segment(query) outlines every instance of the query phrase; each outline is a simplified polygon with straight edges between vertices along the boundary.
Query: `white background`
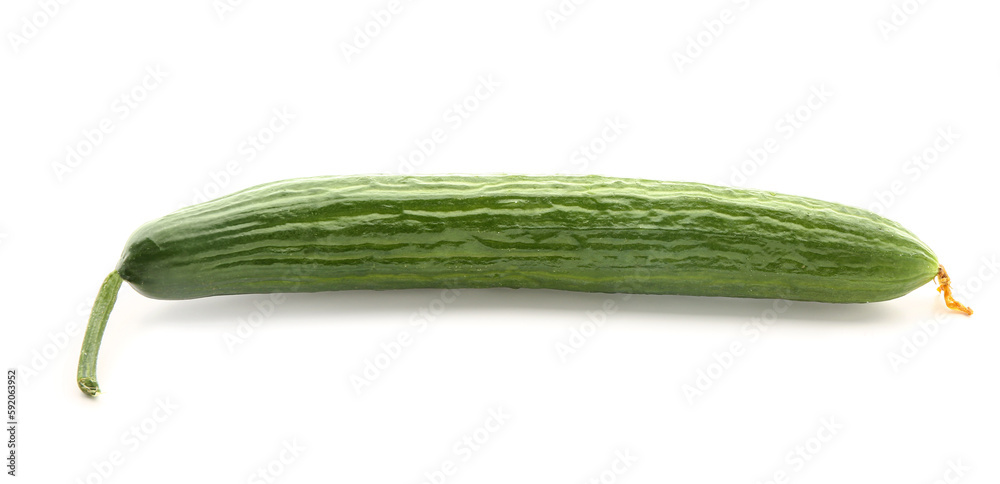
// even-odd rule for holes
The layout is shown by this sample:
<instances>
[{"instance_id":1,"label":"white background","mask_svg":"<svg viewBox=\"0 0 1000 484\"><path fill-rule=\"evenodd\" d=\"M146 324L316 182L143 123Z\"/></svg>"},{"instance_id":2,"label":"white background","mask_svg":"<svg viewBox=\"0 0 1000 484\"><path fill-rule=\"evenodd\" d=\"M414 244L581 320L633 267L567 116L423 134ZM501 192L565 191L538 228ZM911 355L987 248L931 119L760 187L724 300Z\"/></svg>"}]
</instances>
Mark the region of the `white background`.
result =
<instances>
[{"instance_id":1,"label":"white background","mask_svg":"<svg viewBox=\"0 0 1000 484\"><path fill-rule=\"evenodd\" d=\"M371 14L391 7L388 2L250 2L220 11L220 2L69 2L15 0L0 6L0 112L0 290L4 296L2 364L20 368L19 470L22 482L535 482L761 482L998 482L998 369L996 190L1000 94L1000 3L987 1L771 1L657 2L403 1L377 29ZM411 171L418 173L588 173L737 185L802 195L878 210L912 230L936 251L977 315L967 318L947 311L931 283L895 301L866 305L794 304L781 313L773 301L579 294L550 291L470 290L445 303L439 291L355 292L287 296L269 311L266 296L219 297L192 301L149 301L125 286L108 326L99 365L103 395L87 399L75 386L76 363L88 306L133 229L178 207L264 182L298 176ZM352 381L402 333L412 342L359 393ZM563 361L559 345L579 345L573 331L591 332L593 320L605 322ZM443 137L426 158L412 151L436 130ZM241 319L264 322L233 344ZM487 441L475 451L461 443L464 436ZM773 322L754 340L754 320ZM501 425L487 419L498 409L505 415Z\"/></svg>"}]
</instances>

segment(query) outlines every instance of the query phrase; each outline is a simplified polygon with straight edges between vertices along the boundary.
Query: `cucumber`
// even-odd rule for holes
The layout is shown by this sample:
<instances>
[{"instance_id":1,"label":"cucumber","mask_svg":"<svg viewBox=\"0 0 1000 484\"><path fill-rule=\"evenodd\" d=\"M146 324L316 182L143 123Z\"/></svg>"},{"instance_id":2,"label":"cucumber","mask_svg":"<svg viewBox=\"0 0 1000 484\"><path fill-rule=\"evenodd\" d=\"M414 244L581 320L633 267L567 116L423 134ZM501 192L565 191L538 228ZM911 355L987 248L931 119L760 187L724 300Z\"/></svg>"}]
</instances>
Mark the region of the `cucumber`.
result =
<instances>
[{"instance_id":1,"label":"cucumber","mask_svg":"<svg viewBox=\"0 0 1000 484\"><path fill-rule=\"evenodd\" d=\"M460 176L384 176L307 177L265 184L180 210L140 227L129 239L110 283L125 281L144 296L160 299L186 299L232 294L416 288L541 288L593 292L770 298L837 303L861 303L889 300L906 294L938 276L950 308L968 310L950 298L946 275L932 250L901 225L865 210L797 196L700 184L591 176ZM92 317L80 366L80 388L96 394L96 355L107 314L95 304L96 319Z\"/></svg>"}]
</instances>

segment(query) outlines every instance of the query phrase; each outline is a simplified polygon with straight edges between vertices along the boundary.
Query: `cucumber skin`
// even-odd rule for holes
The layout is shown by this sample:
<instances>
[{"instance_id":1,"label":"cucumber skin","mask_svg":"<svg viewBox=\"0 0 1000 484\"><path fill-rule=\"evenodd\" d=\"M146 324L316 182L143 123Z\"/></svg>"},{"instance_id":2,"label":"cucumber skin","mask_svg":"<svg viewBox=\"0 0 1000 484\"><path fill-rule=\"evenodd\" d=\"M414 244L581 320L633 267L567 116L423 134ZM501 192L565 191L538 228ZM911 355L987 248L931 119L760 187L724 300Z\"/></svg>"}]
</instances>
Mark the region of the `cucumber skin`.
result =
<instances>
[{"instance_id":1,"label":"cucumber skin","mask_svg":"<svg viewBox=\"0 0 1000 484\"><path fill-rule=\"evenodd\" d=\"M802 197L692 183L586 176L469 175L415 176L384 175L301 178L265 184L178 211L142 226L130 237L116 270L139 293L156 299L186 299L229 294L304 292L365 289L448 288L543 288L591 292L775 298L838 303L873 302L897 298L932 280L939 269L936 255L916 237L896 223L865 210Z\"/></svg>"}]
</instances>

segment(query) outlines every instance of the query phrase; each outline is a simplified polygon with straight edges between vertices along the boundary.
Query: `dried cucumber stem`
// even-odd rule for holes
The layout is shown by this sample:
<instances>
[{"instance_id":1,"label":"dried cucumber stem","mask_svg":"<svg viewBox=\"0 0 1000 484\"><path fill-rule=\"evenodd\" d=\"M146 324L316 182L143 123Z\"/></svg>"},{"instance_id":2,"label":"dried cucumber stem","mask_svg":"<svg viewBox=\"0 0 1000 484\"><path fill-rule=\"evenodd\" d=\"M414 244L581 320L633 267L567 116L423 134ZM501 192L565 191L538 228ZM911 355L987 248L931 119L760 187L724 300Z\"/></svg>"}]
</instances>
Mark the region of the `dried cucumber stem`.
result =
<instances>
[{"instance_id":1,"label":"dried cucumber stem","mask_svg":"<svg viewBox=\"0 0 1000 484\"><path fill-rule=\"evenodd\" d=\"M936 289L943 294L947 307L950 309L964 313L971 316L974 312L970 308L962 304L954 299L952 293L950 283L950 278L942 265L939 265L937 276L939 287Z\"/></svg>"},{"instance_id":2,"label":"dried cucumber stem","mask_svg":"<svg viewBox=\"0 0 1000 484\"><path fill-rule=\"evenodd\" d=\"M78 367L78 386L86 394L93 396L100 392L96 377L96 367L98 353L106 324L117 298L118 292L122 283L122 279L117 271L113 271L104 281L95 300L85 334Z\"/></svg>"}]
</instances>

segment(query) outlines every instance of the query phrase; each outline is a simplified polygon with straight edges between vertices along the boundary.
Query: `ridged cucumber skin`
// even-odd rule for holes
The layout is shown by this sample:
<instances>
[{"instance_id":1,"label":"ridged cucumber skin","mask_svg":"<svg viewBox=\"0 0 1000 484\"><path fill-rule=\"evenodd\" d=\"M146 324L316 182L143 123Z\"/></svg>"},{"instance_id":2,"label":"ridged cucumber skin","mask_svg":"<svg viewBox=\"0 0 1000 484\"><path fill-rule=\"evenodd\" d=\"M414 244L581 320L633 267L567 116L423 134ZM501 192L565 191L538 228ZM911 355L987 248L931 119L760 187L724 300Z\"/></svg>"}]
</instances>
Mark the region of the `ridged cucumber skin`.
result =
<instances>
[{"instance_id":1,"label":"ridged cucumber skin","mask_svg":"<svg viewBox=\"0 0 1000 484\"><path fill-rule=\"evenodd\" d=\"M937 257L923 242L898 224L866 210L797 196L692 183L589 176L471 175L413 176L378 175L301 178L265 184L177 211L140 227L128 240L116 271L141 294L157 299L185 299L231 294L422 288L541 288L595 292L772 298L840 303L874 302L896 298L932 280L938 271Z\"/></svg>"}]
</instances>

